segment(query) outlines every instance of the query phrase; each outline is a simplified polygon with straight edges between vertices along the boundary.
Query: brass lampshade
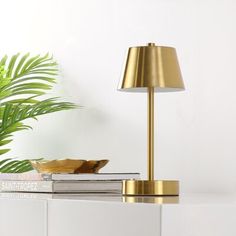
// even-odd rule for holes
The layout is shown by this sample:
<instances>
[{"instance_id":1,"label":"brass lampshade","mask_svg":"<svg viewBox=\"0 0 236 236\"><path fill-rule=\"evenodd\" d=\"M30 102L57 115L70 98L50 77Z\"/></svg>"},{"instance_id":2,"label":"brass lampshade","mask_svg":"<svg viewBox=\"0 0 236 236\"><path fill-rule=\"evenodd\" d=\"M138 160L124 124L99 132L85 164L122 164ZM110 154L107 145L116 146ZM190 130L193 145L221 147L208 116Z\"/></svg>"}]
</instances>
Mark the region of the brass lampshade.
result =
<instances>
[{"instance_id":1,"label":"brass lampshade","mask_svg":"<svg viewBox=\"0 0 236 236\"><path fill-rule=\"evenodd\" d=\"M175 49L171 47L157 46L153 43L149 43L147 46L135 47L129 48L123 79L121 81L118 90L132 92L147 92L148 96L148 155L147 180L133 180L123 181L123 195L157 195L162 196L164 195L173 196L179 195L179 182L176 180L154 180L154 92L167 92L184 90L184 86L178 61Z\"/></svg>"},{"instance_id":2,"label":"brass lampshade","mask_svg":"<svg viewBox=\"0 0 236 236\"><path fill-rule=\"evenodd\" d=\"M124 72L123 80L121 80L121 84L119 86L119 90L134 92L140 92L147 91L147 88L155 88L154 92L155 91L160 92L179 91L184 89L184 85L182 79L181 73L175 49L171 47L156 46L153 43L149 43L148 46L137 47L133 47L129 48L128 55Z\"/></svg>"}]
</instances>

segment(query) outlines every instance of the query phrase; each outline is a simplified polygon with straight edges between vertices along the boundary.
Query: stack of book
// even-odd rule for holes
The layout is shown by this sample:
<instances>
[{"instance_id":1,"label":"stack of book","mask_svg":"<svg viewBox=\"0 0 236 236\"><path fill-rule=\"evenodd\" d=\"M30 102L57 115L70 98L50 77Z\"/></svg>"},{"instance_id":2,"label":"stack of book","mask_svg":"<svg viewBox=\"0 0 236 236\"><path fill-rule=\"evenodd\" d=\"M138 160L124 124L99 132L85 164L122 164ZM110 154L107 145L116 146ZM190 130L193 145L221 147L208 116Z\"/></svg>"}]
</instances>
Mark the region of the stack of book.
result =
<instances>
[{"instance_id":1,"label":"stack of book","mask_svg":"<svg viewBox=\"0 0 236 236\"><path fill-rule=\"evenodd\" d=\"M49 193L98 193L117 194L121 194L122 190L122 180L135 179L140 179L140 173L110 173L88 174L51 174L29 173L23 173L21 174L0 174L0 191L5 192L26 192Z\"/></svg>"}]
</instances>

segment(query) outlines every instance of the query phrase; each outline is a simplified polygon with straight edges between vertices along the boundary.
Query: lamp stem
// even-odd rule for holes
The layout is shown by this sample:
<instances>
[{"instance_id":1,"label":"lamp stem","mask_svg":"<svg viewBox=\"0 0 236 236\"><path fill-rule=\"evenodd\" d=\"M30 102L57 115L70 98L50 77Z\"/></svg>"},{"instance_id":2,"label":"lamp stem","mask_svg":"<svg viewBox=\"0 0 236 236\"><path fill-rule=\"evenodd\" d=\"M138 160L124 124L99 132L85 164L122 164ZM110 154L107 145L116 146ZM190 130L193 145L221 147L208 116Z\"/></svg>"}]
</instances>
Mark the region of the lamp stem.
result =
<instances>
[{"instance_id":1,"label":"lamp stem","mask_svg":"<svg viewBox=\"0 0 236 236\"><path fill-rule=\"evenodd\" d=\"M154 88L150 87L148 89L148 180L154 180Z\"/></svg>"}]
</instances>

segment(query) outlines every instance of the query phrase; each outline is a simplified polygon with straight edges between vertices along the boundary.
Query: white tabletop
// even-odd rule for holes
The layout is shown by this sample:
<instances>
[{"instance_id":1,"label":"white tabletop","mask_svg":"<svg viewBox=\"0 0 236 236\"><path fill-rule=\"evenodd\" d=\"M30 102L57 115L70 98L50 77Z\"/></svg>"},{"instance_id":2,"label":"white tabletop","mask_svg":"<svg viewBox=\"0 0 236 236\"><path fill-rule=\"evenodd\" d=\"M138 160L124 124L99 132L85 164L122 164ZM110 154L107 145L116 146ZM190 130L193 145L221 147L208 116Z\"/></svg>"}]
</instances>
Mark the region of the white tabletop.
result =
<instances>
[{"instance_id":1,"label":"white tabletop","mask_svg":"<svg viewBox=\"0 0 236 236\"><path fill-rule=\"evenodd\" d=\"M48 200L53 199L58 200L62 199L67 200L71 200L104 201L126 203L130 203L161 204L168 204L189 205L236 205L236 194L214 193L215 194L199 193L191 193L182 194L178 197L128 197L120 195L110 194L62 194L28 193L12 192L6 193L0 192L0 198L17 199L35 199Z\"/></svg>"}]
</instances>

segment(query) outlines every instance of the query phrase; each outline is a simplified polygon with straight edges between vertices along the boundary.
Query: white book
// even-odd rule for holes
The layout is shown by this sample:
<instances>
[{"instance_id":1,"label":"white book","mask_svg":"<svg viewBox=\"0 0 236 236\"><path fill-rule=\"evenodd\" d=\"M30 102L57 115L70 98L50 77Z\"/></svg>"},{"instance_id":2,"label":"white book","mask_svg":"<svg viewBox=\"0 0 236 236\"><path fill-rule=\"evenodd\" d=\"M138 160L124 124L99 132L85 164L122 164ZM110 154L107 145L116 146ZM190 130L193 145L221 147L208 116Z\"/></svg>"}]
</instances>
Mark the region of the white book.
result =
<instances>
[{"instance_id":1,"label":"white book","mask_svg":"<svg viewBox=\"0 0 236 236\"><path fill-rule=\"evenodd\" d=\"M121 194L122 190L122 181L91 181L36 181L20 181L4 180L0 182L0 191L5 192L31 192L54 193L112 193Z\"/></svg>"},{"instance_id":2,"label":"white book","mask_svg":"<svg viewBox=\"0 0 236 236\"><path fill-rule=\"evenodd\" d=\"M140 174L138 173L97 173L95 174L50 174L46 174L42 177L46 180L61 180L59 181L65 180L69 180L67 181L74 180L80 180L78 181L87 180L123 180L136 179L140 179Z\"/></svg>"},{"instance_id":3,"label":"white book","mask_svg":"<svg viewBox=\"0 0 236 236\"><path fill-rule=\"evenodd\" d=\"M32 172L26 173L19 173L21 174L13 173L1 173L0 176L0 180L30 180L35 181L40 180L46 180L53 181L51 180L66 181L72 181L76 180L80 181L85 180L85 181L90 180L121 180L136 179L140 179L140 174L138 173L106 173L86 174L43 174Z\"/></svg>"}]
</instances>

